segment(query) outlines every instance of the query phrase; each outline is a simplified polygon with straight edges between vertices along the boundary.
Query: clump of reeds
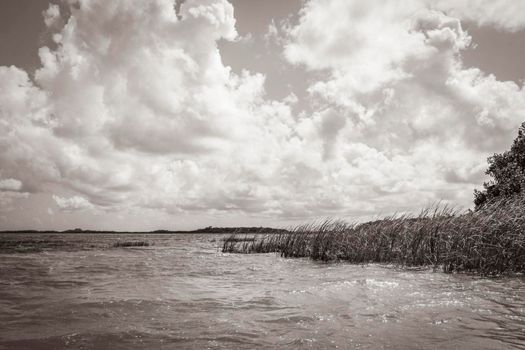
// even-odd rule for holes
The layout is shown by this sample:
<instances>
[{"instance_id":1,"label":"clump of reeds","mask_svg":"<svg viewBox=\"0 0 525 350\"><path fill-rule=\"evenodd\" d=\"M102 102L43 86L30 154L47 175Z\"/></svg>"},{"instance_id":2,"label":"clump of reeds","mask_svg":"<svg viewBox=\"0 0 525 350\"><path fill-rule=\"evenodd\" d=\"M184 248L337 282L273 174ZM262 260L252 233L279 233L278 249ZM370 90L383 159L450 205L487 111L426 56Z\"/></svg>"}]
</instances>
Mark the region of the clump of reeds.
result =
<instances>
[{"instance_id":1,"label":"clump of reeds","mask_svg":"<svg viewBox=\"0 0 525 350\"><path fill-rule=\"evenodd\" d=\"M223 242L227 242L225 241L232 242L252 242L256 240L256 238L254 237L239 237L234 234L230 236L223 239Z\"/></svg>"},{"instance_id":2,"label":"clump of reeds","mask_svg":"<svg viewBox=\"0 0 525 350\"><path fill-rule=\"evenodd\" d=\"M276 251L270 243L270 238L280 236L287 232L286 230L274 230L279 233L264 234L265 228L261 228L261 231L252 231L249 235L240 229L238 231L231 234L223 239L222 252L237 253L263 253L274 252Z\"/></svg>"},{"instance_id":3,"label":"clump of reeds","mask_svg":"<svg viewBox=\"0 0 525 350\"><path fill-rule=\"evenodd\" d=\"M124 242L119 241L117 242L116 242L112 245L114 248L121 247L146 247L150 246L150 243L146 241L122 241Z\"/></svg>"},{"instance_id":4,"label":"clump of reeds","mask_svg":"<svg viewBox=\"0 0 525 350\"><path fill-rule=\"evenodd\" d=\"M354 263L385 263L403 266L428 266L441 267L445 272L464 271L475 272L484 275L494 275L510 272L525 273L525 198L521 196L490 203L478 211L460 212L448 207L425 209L418 215L396 215L379 220L360 224L353 224L336 220L330 220L298 226L286 233L256 236L252 241L236 241L235 234L223 242L223 252L252 253L261 253L276 252L285 257L305 257L322 261L346 261Z\"/></svg>"}]
</instances>

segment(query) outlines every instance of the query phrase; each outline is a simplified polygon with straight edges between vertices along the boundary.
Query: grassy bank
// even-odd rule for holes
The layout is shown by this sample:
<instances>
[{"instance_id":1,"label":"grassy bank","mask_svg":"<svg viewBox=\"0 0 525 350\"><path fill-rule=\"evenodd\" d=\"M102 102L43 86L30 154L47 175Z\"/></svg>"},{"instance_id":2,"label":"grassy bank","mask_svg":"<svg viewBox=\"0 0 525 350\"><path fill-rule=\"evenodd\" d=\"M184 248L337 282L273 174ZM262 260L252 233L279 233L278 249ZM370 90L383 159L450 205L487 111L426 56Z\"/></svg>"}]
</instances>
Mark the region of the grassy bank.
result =
<instances>
[{"instance_id":1,"label":"grassy bank","mask_svg":"<svg viewBox=\"0 0 525 350\"><path fill-rule=\"evenodd\" d=\"M510 199L500 200L474 212L461 212L445 207L424 210L418 216L404 215L388 217L377 221L360 224L351 224L346 222L333 220L297 226L288 233L256 236L256 240L241 240L239 236L232 236L223 242L222 252L249 253L261 253L276 252L285 257L305 257L322 261L346 261L354 263L388 263L407 267L416 266L432 266L441 268L446 272L464 271L478 273L482 275L497 275L503 273L525 273L525 197L517 196Z\"/></svg>"}]
</instances>

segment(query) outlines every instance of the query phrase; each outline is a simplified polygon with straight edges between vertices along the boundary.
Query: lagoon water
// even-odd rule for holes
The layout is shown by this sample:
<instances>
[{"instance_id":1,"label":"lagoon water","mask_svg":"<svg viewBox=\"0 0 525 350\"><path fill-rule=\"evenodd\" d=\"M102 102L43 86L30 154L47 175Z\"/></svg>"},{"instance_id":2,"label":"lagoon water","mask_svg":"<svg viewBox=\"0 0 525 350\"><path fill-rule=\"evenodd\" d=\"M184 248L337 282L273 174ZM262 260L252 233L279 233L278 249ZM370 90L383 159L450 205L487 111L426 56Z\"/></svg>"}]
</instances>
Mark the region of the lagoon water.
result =
<instances>
[{"instance_id":1,"label":"lagoon water","mask_svg":"<svg viewBox=\"0 0 525 350\"><path fill-rule=\"evenodd\" d=\"M16 251L7 249L0 252L0 349L336 349L525 349L525 278L488 279L464 275L449 275L429 270L411 271L374 265L324 264L302 259L286 259L274 254L239 255L220 253L220 235L152 235L84 234L66 235L0 234L0 243L24 241ZM118 241L147 240L154 246L131 248L110 248ZM25 245L35 245L34 240L43 240L41 252L21 251Z\"/></svg>"}]
</instances>

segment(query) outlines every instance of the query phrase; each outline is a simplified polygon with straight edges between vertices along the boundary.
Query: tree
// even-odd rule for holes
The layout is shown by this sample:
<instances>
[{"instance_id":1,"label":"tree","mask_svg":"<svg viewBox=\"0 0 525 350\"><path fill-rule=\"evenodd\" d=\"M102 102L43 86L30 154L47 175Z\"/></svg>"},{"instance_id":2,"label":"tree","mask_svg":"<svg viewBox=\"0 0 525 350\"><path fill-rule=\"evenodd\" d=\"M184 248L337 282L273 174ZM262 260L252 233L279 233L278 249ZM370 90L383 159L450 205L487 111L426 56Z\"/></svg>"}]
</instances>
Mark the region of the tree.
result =
<instances>
[{"instance_id":1,"label":"tree","mask_svg":"<svg viewBox=\"0 0 525 350\"><path fill-rule=\"evenodd\" d=\"M474 192L475 197L474 202L476 209L480 209L483 205L496 199L508 197L521 192L523 190L525 193L525 121L519 129L517 138L514 140L510 150L500 154L495 154L487 159L489 166L485 173L493 178L483 184L484 190L480 191L476 190Z\"/></svg>"}]
</instances>

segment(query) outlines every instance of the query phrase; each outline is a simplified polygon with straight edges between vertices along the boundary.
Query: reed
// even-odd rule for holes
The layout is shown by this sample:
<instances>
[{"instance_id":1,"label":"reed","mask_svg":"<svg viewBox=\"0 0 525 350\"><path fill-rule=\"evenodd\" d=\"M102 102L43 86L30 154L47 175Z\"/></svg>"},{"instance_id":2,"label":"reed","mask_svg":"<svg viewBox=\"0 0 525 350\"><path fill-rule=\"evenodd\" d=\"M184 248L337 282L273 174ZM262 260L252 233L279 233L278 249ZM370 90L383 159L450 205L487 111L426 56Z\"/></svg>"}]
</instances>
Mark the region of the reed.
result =
<instances>
[{"instance_id":1,"label":"reed","mask_svg":"<svg viewBox=\"0 0 525 350\"><path fill-rule=\"evenodd\" d=\"M150 243L146 241L124 241L122 242L118 241L113 244L112 247L116 248L119 247L146 247L150 246Z\"/></svg>"},{"instance_id":2,"label":"reed","mask_svg":"<svg viewBox=\"0 0 525 350\"><path fill-rule=\"evenodd\" d=\"M417 215L395 215L376 221L359 224L354 224L338 220L327 220L298 226L285 233L255 236L249 241L236 241L239 237L234 234L223 242L223 252L238 253L263 253L276 252L285 257L305 257L321 261L347 261L353 263L377 263L394 264L405 267L420 266L431 266L442 269L446 272L474 272L483 275L496 275L504 273L525 273L525 196L517 196L509 199L502 199L493 202L476 211L461 212L446 206L436 206L423 210Z\"/></svg>"}]
</instances>

